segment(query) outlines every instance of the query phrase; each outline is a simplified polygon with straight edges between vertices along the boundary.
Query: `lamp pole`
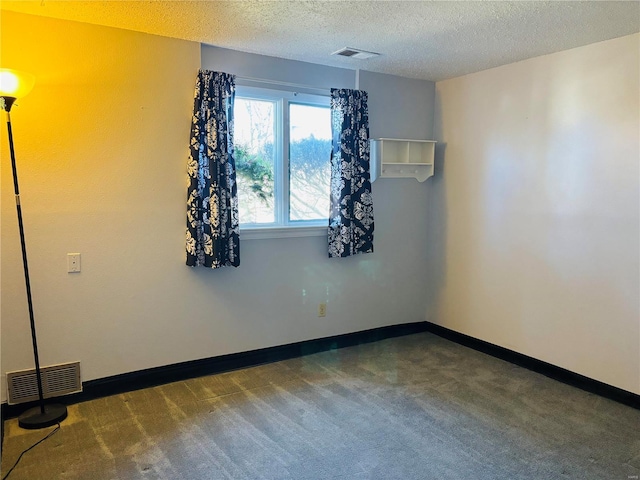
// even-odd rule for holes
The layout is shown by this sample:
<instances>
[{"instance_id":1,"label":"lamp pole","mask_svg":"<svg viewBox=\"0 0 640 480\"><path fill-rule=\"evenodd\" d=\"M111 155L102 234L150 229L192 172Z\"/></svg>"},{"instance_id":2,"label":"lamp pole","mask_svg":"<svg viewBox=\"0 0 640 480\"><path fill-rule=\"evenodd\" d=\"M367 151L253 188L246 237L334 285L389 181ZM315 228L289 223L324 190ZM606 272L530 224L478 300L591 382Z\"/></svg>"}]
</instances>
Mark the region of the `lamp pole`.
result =
<instances>
[{"instance_id":1,"label":"lamp pole","mask_svg":"<svg viewBox=\"0 0 640 480\"><path fill-rule=\"evenodd\" d=\"M15 197L18 221L23 264L29 315L34 357L40 408L40 413L45 415L45 408L40 367L37 341L31 290L24 230L22 211L21 206L17 171L10 113L11 104L4 100L7 121L8 137L10 151Z\"/></svg>"},{"instance_id":2,"label":"lamp pole","mask_svg":"<svg viewBox=\"0 0 640 480\"><path fill-rule=\"evenodd\" d=\"M59 404L45 404L44 399L37 340L27 256L22 211L20 199L19 187L10 111L17 97L0 92L0 107L6 112L8 136L17 213L20 239L29 315L38 391L38 406L30 409L19 416L19 425L26 429L36 429L48 427L60 422L68 416L66 406ZM0 88L4 89L4 76L0 82ZM5 75L7 71L3 69L1 73ZM9 74L15 74L9 70Z\"/></svg>"}]
</instances>

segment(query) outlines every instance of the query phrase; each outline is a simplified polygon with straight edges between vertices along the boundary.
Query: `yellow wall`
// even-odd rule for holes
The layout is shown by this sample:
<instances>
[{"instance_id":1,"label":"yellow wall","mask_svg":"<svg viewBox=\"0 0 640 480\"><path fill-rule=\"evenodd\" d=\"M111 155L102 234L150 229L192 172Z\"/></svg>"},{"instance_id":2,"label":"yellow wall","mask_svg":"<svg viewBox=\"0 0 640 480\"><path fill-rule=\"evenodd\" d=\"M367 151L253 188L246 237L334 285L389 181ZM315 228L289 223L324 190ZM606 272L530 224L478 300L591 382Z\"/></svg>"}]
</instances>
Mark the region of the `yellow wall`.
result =
<instances>
[{"instance_id":1,"label":"yellow wall","mask_svg":"<svg viewBox=\"0 0 640 480\"><path fill-rule=\"evenodd\" d=\"M200 45L196 43L3 11L1 30L1 65L31 72L37 76L34 90L11 110L36 316L43 365L95 357L84 373L95 376L127 370L116 366L125 358L136 358L135 342L140 342L152 324L133 325L131 319L145 315L140 299L149 295L143 284L158 275L158 266L166 262L181 263L184 226L185 170L195 77L200 64ZM28 322L6 133L2 127L2 187L2 372L32 367ZM82 252L82 273L73 275L66 273L66 253ZM149 302L158 301L169 284L157 286ZM133 313L121 316L123 305L133 308Z\"/></svg>"}]
</instances>

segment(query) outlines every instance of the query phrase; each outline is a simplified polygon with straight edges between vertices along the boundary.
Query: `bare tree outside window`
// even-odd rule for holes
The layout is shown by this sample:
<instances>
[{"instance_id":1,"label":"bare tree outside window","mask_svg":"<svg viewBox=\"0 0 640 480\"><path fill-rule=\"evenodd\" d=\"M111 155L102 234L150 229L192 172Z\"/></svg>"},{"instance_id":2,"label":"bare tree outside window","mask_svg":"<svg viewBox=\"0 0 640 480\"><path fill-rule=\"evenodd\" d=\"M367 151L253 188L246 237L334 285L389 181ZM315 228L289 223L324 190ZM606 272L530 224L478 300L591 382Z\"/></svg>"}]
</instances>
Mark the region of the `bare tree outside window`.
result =
<instances>
[{"instance_id":1,"label":"bare tree outside window","mask_svg":"<svg viewBox=\"0 0 640 480\"><path fill-rule=\"evenodd\" d=\"M290 147L289 151L290 183L290 204L289 217L290 221L309 220L321 220L328 219L329 211L330 167L331 141L331 128L330 109L325 107L297 104L290 104Z\"/></svg>"}]
</instances>

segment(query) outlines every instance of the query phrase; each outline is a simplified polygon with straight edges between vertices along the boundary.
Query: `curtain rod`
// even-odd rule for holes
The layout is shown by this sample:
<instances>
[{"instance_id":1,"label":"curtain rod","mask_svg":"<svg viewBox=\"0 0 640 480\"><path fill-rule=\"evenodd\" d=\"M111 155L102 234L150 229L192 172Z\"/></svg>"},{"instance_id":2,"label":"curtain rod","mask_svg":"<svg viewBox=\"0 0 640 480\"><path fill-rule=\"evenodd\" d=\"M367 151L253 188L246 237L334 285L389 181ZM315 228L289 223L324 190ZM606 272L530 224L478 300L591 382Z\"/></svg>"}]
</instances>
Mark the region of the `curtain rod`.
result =
<instances>
[{"instance_id":1,"label":"curtain rod","mask_svg":"<svg viewBox=\"0 0 640 480\"><path fill-rule=\"evenodd\" d=\"M280 81L261 78L236 75L237 79L253 82L260 83L282 86L293 88L297 88L301 89L312 90L325 93L330 92L331 88L321 87L315 87L310 85L287 82ZM359 91L360 85L360 69L355 69L355 89Z\"/></svg>"},{"instance_id":2,"label":"curtain rod","mask_svg":"<svg viewBox=\"0 0 640 480\"><path fill-rule=\"evenodd\" d=\"M314 87L314 86L302 84L273 80L246 76L236 75L236 79L259 83L263 83L268 84L288 87L309 90L314 90L319 92L328 93L330 92L331 88Z\"/></svg>"}]
</instances>

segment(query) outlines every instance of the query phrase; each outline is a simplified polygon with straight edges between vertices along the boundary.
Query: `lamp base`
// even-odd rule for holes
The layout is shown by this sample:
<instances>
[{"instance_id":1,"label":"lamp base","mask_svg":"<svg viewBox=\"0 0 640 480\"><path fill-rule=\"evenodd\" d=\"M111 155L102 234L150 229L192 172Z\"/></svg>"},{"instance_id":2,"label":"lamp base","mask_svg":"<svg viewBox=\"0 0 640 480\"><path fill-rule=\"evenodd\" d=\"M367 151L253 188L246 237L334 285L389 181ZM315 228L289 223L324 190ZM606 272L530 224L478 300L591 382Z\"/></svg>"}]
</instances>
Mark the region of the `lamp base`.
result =
<instances>
[{"instance_id":1,"label":"lamp base","mask_svg":"<svg viewBox=\"0 0 640 480\"><path fill-rule=\"evenodd\" d=\"M44 413L42 413L40 406L32 408L28 410L19 416L19 427L26 429L39 429L48 427L56 424L64 420L67 416L67 409L65 405L57 404L47 404L44 408Z\"/></svg>"}]
</instances>

